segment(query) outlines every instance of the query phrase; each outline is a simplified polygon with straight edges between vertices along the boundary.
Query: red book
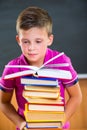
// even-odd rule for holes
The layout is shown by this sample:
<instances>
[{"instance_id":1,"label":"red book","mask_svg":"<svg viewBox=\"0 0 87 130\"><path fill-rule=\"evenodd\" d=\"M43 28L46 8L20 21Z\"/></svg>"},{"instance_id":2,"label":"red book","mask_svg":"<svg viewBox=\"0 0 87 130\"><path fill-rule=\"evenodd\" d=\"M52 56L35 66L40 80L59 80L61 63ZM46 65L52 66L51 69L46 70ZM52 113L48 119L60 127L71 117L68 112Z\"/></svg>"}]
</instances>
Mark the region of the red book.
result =
<instances>
[{"instance_id":1,"label":"red book","mask_svg":"<svg viewBox=\"0 0 87 130\"><path fill-rule=\"evenodd\" d=\"M28 112L29 110L40 111L55 111L64 112L64 104L60 104L56 103L57 104L52 104L38 103L27 103L26 105Z\"/></svg>"}]
</instances>

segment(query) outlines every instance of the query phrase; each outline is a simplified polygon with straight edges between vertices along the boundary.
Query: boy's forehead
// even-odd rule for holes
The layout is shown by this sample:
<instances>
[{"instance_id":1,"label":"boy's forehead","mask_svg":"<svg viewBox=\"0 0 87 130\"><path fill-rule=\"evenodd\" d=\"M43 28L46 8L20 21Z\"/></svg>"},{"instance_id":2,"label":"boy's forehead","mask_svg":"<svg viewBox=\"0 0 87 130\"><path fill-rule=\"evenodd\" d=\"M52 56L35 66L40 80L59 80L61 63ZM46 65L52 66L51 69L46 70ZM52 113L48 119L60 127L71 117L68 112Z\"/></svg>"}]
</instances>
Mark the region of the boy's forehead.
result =
<instances>
[{"instance_id":1,"label":"boy's forehead","mask_svg":"<svg viewBox=\"0 0 87 130\"><path fill-rule=\"evenodd\" d=\"M27 29L29 30L20 29L19 32L19 36L26 36L30 34L33 35L39 35L43 34L44 35L48 35L48 33L46 29L46 28L32 27L34 28Z\"/></svg>"},{"instance_id":2,"label":"boy's forehead","mask_svg":"<svg viewBox=\"0 0 87 130\"><path fill-rule=\"evenodd\" d=\"M27 32L32 30L36 31L34 30L46 31L47 33L47 31L46 27L32 27L28 29L19 29L19 32Z\"/></svg>"}]
</instances>

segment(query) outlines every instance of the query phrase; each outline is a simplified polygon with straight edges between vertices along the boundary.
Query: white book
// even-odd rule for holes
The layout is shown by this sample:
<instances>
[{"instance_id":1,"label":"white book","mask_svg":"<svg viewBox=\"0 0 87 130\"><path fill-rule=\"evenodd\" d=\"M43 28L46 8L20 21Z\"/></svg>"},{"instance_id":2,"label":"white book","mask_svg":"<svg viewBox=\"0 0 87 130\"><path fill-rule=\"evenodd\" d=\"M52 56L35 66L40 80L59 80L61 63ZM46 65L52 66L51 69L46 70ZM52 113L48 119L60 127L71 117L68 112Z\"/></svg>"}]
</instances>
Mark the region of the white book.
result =
<instances>
[{"instance_id":1,"label":"white book","mask_svg":"<svg viewBox=\"0 0 87 130\"><path fill-rule=\"evenodd\" d=\"M71 79L72 77L71 73L69 71L65 70L51 69L41 69L37 71L31 70L27 70L20 72L18 72L11 74L6 75L4 78L5 79L15 78L21 76L31 75L31 74L35 75L37 72L38 75L36 76L43 77L51 77L56 78L67 79Z\"/></svg>"},{"instance_id":2,"label":"white book","mask_svg":"<svg viewBox=\"0 0 87 130\"><path fill-rule=\"evenodd\" d=\"M70 71L65 70L57 69L54 67L58 67L58 63L57 65L54 65L50 64L52 65L48 64L50 65L47 64L59 57L63 55L64 53L63 52L50 59L46 62L40 67L33 66L19 65L6 65L6 67L15 68L27 68L30 70L26 70L19 72L14 73L6 75L4 78L5 79L15 78L21 76L31 75L31 74L35 75L37 72L37 76L42 77L49 77L56 78L67 79L71 79L72 77L71 73L70 72ZM62 66L62 67L65 66L69 66L69 64L67 63L62 63L64 64L59 64L59 67ZM49 68L44 68L47 66Z\"/></svg>"},{"instance_id":3,"label":"white book","mask_svg":"<svg viewBox=\"0 0 87 130\"><path fill-rule=\"evenodd\" d=\"M55 111L64 112L64 104L57 104L59 103L53 104L45 104L41 103L43 104L35 103L31 103L27 104L28 106L28 110L37 111Z\"/></svg>"}]
</instances>

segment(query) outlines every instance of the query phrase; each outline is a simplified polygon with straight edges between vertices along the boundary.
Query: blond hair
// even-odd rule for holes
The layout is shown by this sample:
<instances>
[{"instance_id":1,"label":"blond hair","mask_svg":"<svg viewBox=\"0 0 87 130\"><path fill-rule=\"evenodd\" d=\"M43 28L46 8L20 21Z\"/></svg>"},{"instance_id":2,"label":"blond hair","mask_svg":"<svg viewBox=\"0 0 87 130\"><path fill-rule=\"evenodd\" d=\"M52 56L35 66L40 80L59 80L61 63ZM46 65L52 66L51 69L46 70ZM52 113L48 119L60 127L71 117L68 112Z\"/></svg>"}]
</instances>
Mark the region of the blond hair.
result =
<instances>
[{"instance_id":1,"label":"blond hair","mask_svg":"<svg viewBox=\"0 0 87 130\"><path fill-rule=\"evenodd\" d=\"M50 16L47 11L38 7L29 7L25 9L19 14L19 15L17 19L16 28L17 33L19 33L19 31L20 29L27 30L33 27L39 27L40 28L45 27L47 29L48 35L51 35L52 33L52 20Z\"/></svg>"}]
</instances>

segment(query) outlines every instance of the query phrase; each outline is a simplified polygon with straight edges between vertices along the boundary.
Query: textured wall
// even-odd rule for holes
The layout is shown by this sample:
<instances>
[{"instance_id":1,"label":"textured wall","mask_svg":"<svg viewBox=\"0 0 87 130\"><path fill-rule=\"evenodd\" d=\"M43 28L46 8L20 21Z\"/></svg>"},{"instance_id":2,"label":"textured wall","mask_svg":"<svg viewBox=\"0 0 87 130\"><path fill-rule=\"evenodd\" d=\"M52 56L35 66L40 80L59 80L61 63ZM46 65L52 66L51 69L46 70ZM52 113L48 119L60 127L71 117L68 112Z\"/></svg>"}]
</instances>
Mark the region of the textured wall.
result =
<instances>
[{"instance_id":1,"label":"textured wall","mask_svg":"<svg viewBox=\"0 0 87 130\"><path fill-rule=\"evenodd\" d=\"M19 13L25 8L32 5L41 7L45 9L49 12L53 19L53 29L54 39L54 43L52 46L53 49L56 49L60 51L64 51L69 57L70 55L73 64L78 73L87 73L87 57L86 59L87 53L87 1L85 0L72 0L74 1L68 0L37 0L26 0L28 1L22 0L1 0L0 3L0 77L5 64L7 64L8 61L16 57L21 53L20 49L17 44L15 38L16 33L15 28L16 20Z\"/></svg>"}]
</instances>

